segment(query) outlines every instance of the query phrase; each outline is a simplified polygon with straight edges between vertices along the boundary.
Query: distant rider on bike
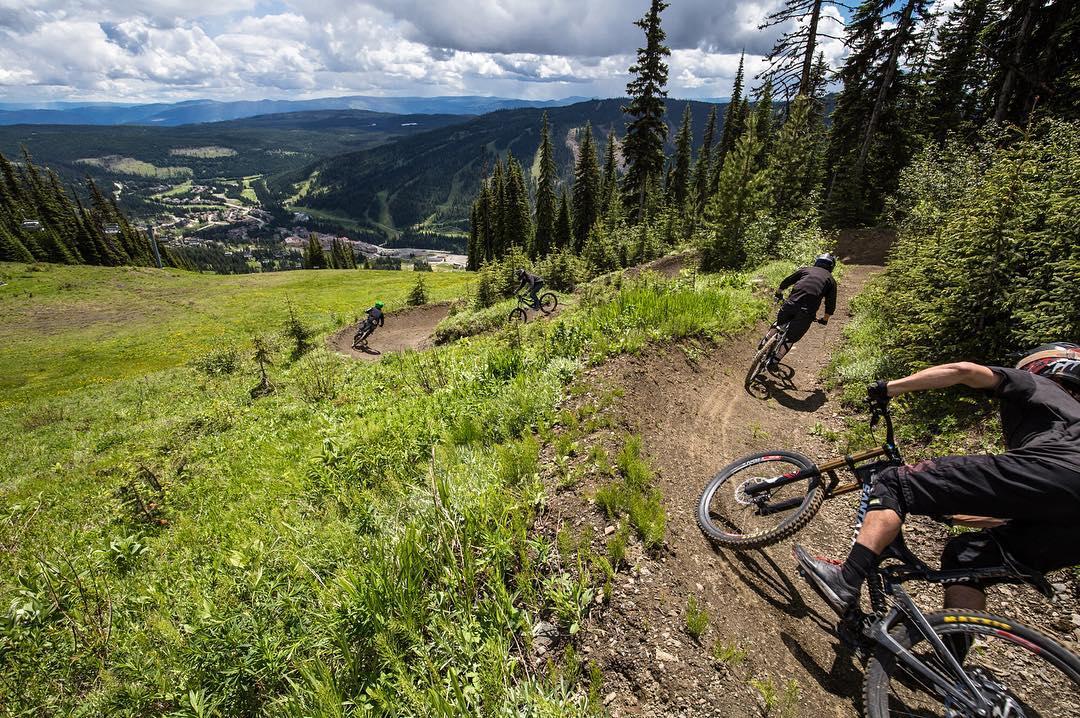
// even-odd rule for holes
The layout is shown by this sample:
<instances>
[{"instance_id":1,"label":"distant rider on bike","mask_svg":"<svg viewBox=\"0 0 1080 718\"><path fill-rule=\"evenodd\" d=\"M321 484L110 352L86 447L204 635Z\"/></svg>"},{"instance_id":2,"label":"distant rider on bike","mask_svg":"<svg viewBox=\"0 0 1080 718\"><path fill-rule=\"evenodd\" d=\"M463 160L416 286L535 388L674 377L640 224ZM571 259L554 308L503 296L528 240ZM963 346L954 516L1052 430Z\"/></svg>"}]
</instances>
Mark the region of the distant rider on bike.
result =
<instances>
[{"instance_id":1,"label":"distant rider on bike","mask_svg":"<svg viewBox=\"0 0 1080 718\"><path fill-rule=\"evenodd\" d=\"M783 300L783 291L794 284L793 289L779 310L776 320L776 325L789 324L785 342L775 351L775 358L766 369L775 372L779 362L797 341L804 336L813 322L823 299L825 303L825 312L823 318L815 320L825 326L835 311L837 288L837 284L832 275L837 260L832 254L826 253L817 257L813 266L800 268L782 281L774 296L779 300Z\"/></svg>"},{"instance_id":2,"label":"distant rider on bike","mask_svg":"<svg viewBox=\"0 0 1080 718\"><path fill-rule=\"evenodd\" d=\"M524 289L528 288L532 309L540 309L541 305L538 294L544 285L544 280L539 276L528 273L522 267L515 270L514 277L519 280L519 285L515 291L515 294L520 292Z\"/></svg>"},{"instance_id":3,"label":"distant rider on bike","mask_svg":"<svg viewBox=\"0 0 1080 718\"><path fill-rule=\"evenodd\" d=\"M376 301L373 307L365 311L366 317L364 322L369 330L368 336L373 333L376 327L383 327L385 323L385 317L382 310L384 305L383 301Z\"/></svg>"},{"instance_id":4,"label":"distant rider on bike","mask_svg":"<svg viewBox=\"0 0 1080 718\"><path fill-rule=\"evenodd\" d=\"M1068 342L1038 346L1013 368L989 367L971 363L957 363L931 367L894 382L879 381L869 387L870 400L883 403L900 394L962 385L994 393L999 402L1006 452L996 455L951 456L884 470L874 478L867 516L848 559L841 565L811 556L800 546L795 549L798 560L820 592L841 616L858 602L862 584L882 552L896 539L907 514L943 517L952 522L987 530L956 535L946 543L942 558L942 570L997 567L1012 559L1043 573L1080 563L1080 346ZM948 584L945 594L945 608L985 610L985 582Z\"/></svg>"}]
</instances>

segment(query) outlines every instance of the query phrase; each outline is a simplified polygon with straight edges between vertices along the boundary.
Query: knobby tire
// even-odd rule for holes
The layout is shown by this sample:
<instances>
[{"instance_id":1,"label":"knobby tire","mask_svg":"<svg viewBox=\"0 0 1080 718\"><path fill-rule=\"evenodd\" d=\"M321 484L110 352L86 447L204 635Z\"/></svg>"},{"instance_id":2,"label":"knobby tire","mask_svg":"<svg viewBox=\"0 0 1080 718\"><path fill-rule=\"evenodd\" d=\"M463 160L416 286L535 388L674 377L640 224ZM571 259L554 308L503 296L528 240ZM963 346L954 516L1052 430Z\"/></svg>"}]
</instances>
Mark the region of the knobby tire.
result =
<instances>
[{"instance_id":1,"label":"knobby tire","mask_svg":"<svg viewBox=\"0 0 1080 718\"><path fill-rule=\"evenodd\" d=\"M814 464L809 458L796 452L780 451L770 451L747 456L733 462L720 471L706 486L699 498L697 513L697 521L700 529L715 544L724 548L744 550L760 548L778 543L794 535L808 524L819 510L825 498L824 488L818 477L808 480L808 488L800 506L784 516L780 523L771 529L751 534L740 534L724 531L718 528L711 518L709 508L713 497L733 476L737 476L740 471L758 463L767 463L760 460L773 457L781 458L803 470L813 468Z\"/></svg>"}]
</instances>

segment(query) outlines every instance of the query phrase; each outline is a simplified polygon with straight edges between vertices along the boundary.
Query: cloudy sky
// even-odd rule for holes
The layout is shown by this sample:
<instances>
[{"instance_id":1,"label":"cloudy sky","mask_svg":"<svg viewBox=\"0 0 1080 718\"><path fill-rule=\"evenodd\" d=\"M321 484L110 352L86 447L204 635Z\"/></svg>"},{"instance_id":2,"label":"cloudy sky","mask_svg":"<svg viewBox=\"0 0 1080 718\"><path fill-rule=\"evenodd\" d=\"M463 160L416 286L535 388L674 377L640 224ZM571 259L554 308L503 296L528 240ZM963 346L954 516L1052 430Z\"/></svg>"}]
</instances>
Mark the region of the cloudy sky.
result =
<instances>
[{"instance_id":1,"label":"cloudy sky","mask_svg":"<svg viewBox=\"0 0 1080 718\"><path fill-rule=\"evenodd\" d=\"M0 0L0 101L92 100L138 102L206 98L224 99L301 98L355 94L434 96L472 94L542 99L572 96L616 96L624 93L628 68L643 35L631 23L645 12L649 0L269 0ZM671 48L669 92L672 97L721 97L729 94L740 51L745 49L753 72L776 38L776 31L759 32L757 25L781 0L673 0L663 19ZM843 55L839 42L826 42L822 49L833 62Z\"/></svg>"}]
</instances>

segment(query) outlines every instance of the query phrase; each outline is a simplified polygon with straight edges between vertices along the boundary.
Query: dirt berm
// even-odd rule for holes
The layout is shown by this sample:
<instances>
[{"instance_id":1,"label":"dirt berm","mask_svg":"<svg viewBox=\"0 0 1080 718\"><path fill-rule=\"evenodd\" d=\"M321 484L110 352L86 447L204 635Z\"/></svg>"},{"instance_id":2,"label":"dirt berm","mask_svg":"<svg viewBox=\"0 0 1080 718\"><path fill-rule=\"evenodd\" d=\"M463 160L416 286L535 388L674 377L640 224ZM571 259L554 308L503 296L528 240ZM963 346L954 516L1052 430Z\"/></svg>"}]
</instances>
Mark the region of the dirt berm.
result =
<instances>
[{"instance_id":1,"label":"dirt berm","mask_svg":"<svg viewBox=\"0 0 1080 718\"><path fill-rule=\"evenodd\" d=\"M352 324L331 335L327 341L329 348L342 354L363 360L377 360L384 354L427 348L432 345L432 338L435 328L449 314L449 304L433 304L410 308L386 314L385 326L377 329L368 341L368 351L359 351L352 348L352 341L357 329L358 324Z\"/></svg>"}]
</instances>

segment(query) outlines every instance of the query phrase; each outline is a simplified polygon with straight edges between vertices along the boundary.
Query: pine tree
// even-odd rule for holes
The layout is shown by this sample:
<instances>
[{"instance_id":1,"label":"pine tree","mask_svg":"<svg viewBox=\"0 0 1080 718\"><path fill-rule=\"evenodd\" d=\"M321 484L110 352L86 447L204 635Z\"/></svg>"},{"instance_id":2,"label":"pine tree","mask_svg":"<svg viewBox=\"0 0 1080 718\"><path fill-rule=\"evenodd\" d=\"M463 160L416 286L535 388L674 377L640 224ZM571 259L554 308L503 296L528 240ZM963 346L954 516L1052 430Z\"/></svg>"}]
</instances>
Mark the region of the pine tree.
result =
<instances>
[{"instance_id":1,"label":"pine tree","mask_svg":"<svg viewBox=\"0 0 1080 718\"><path fill-rule=\"evenodd\" d=\"M559 251L564 251L572 249L574 243L573 232L573 219L570 206L570 202L565 188L561 194L559 209L556 225L555 238L555 244Z\"/></svg>"},{"instance_id":2,"label":"pine tree","mask_svg":"<svg viewBox=\"0 0 1080 718\"><path fill-rule=\"evenodd\" d=\"M772 192L772 211L781 222L805 216L812 210L821 178L823 127L813 99L800 94L792 104L789 116L777 134L767 164Z\"/></svg>"},{"instance_id":3,"label":"pine tree","mask_svg":"<svg viewBox=\"0 0 1080 718\"><path fill-rule=\"evenodd\" d=\"M771 148L773 137L773 88L771 79L766 79L759 91L754 110L756 128L761 147L761 153L759 157L759 164L763 166Z\"/></svg>"},{"instance_id":4,"label":"pine tree","mask_svg":"<svg viewBox=\"0 0 1080 718\"><path fill-rule=\"evenodd\" d=\"M496 160L491 182L491 196L490 200L492 237L491 244L491 259L498 259L504 256L509 246L507 231L508 226L506 197L507 193L507 182L501 161Z\"/></svg>"},{"instance_id":5,"label":"pine tree","mask_svg":"<svg viewBox=\"0 0 1080 718\"><path fill-rule=\"evenodd\" d=\"M624 191L633 217L639 217L645 201L646 186L652 181L659 181L665 164L664 145L668 130L664 120L668 68L664 58L670 55L670 49L663 44L667 36L661 26L661 13L669 4L661 0L652 0L649 11L634 24L644 31L646 38L645 47L637 49L637 63L628 70L636 77L626 86L631 102L623 111L634 119L627 124L627 131L622 146L627 172L624 181Z\"/></svg>"},{"instance_id":6,"label":"pine tree","mask_svg":"<svg viewBox=\"0 0 1080 718\"><path fill-rule=\"evenodd\" d=\"M591 125L589 122L582 133L578 156L574 174L573 195L573 233L574 239L573 248L576 253L581 253L590 230L600 214L601 200L600 193L601 177Z\"/></svg>"},{"instance_id":7,"label":"pine tree","mask_svg":"<svg viewBox=\"0 0 1080 718\"><path fill-rule=\"evenodd\" d=\"M692 180L692 190L695 200L695 213L699 214L703 209L708 198L711 181L712 159L712 150L715 137L717 114L717 107L713 105L708 118L703 138L703 142L699 151Z\"/></svg>"},{"instance_id":8,"label":"pine tree","mask_svg":"<svg viewBox=\"0 0 1080 718\"><path fill-rule=\"evenodd\" d=\"M612 201L617 198L620 192L618 172L617 149L617 138L612 130L608 135L605 152L605 161L602 174L601 196L602 200L601 212L606 215L610 209Z\"/></svg>"},{"instance_id":9,"label":"pine tree","mask_svg":"<svg viewBox=\"0 0 1080 718\"><path fill-rule=\"evenodd\" d=\"M420 306L428 303L429 297L424 278L424 272L415 272L416 279L412 288L407 298L406 303L410 306Z\"/></svg>"},{"instance_id":10,"label":"pine tree","mask_svg":"<svg viewBox=\"0 0 1080 718\"><path fill-rule=\"evenodd\" d=\"M668 194L675 207L681 211L686 205L690 192L692 149L693 142L690 103L687 102L684 112L681 125L676 138L676 151L671 183Z\"/></svg>"},{"instance_id":11,"label":"pine tree","mask_svg":"<svg viewBox=\"0 0 1080 718\"><path fill-rule=\"evenodd\" d=\"M505 204L504 227L505 253L514 248L527 249L533 241L532 213L522 167L512 154L508 152L504 199Z\"/></svg>"},{"instance_id":12,"label":"pine tree","mask_svg":"<svg viewBox=\"0 0 1080 718\"><path fill-rule=\"evenodd\" d=\"M734 82L730 100L725 110L723 128L719 145L717 149L714 173L714 190L726 156L734 147L743 130L744 120L742 109L743 97L744 70L745 52L740 57L738 68Z\"/></svg>"},{"instance_id":13,"label":"pine tree","mask_svg":"<svg viewBox=\"0 0 1080 718\"><path fill-rule=\"evenodd\" d=\"M0 261L15 262L34 262L34 257L18 238L10 234L3 224L0 224Z\"/></svg>"},{"instance_id":14,"label":"pine tree","mask_svg":"<svg viewBox=\"0 0 1080 718\"><path fill-rule=\"evenodd\" d=\"M846 7L844 3L833 0L786 0L784 6L779 10L770 14L760 26L759 30L780 26L791 29L784 32L766 58L770 68L760 76L783 90L787 97L798 95L812 95L812 73L819 37L836 40L841 38L820 30L821 20L840 22L835 16L821 13L825 6Z\"/></svg>"},{"instance_id":15,"label":"pine tree","mask_svg":"<svg viewBox=\"0 0 1080 718\"><path fill-rule=\"evenodd\" d=\"M756 132L756 117L748 121L746 129L724 166L717 191L706 207L705 218L706 229L702 249L702 267L707 270L742 267L749 259L758 259L762 248L747 247L748 232L751 226L767 208L769 203L769 190L766 171L758 169L756 159L761 151Z\"/></svg>"},{"instance_id":16,"label":"pine tree","mask_svg":"<svg viewBox=\"0 0 1080 718\"><path fill-rule=\"evenodd\" d=\"M991 0L964 0L951 11L945 24L939 32L936 52L931 61L929 72L930 81L918 114L923 123L925 133L938 142L944 141L948 131L958 129L964 121L980 122L990 110L980 105L987 92L987 81L990 61L981 42L981 37L989 22Z\"/></svg>"},{"instance_id":17,"label":"pine tree","mask_svg":"<svg viewBox=\"0 0 1080 718\"><path fill-rule=\"evenodd\" d=\"M320 269L328 267L326 256L316 233L311 233L309 236L308 244L305 250L303 260L303 267L306 269Z\"/></svg>"},{"instance_id":18,"label":"pine tree","mask_svg":"<svg viewBox=\"0 0 1080 718\"><path fill-rule=\"evenodd\" d=\"M480 195L472 204L470 210L469 235L467 250L467 256L466 271L477 271L483 262L483 250L480 225L481 207L483 200L483 189Z\"/></svg>"},{"instance_id":19,"label":"pine tree","mask_svg":"<svg viewBox=\"0 0 1080 718\"><path fill-rule=\"evenodd\" d=\"M536 194L536 224L535 239L532 245L531 255L533 259L545 256L553 250L557 207L556 188L557 174L550 134L550 127L546 111L543 116L539 154L539 176Z\"/></svg>"}]
</instances>

